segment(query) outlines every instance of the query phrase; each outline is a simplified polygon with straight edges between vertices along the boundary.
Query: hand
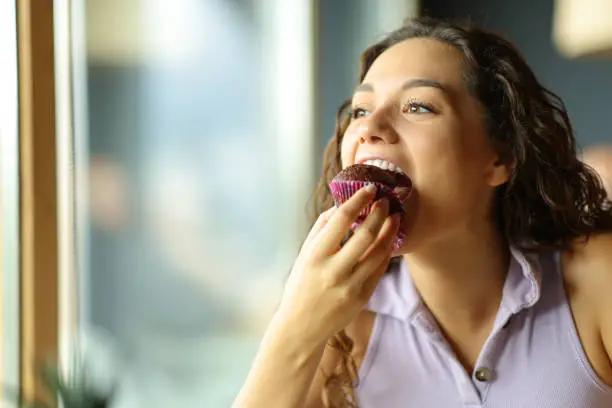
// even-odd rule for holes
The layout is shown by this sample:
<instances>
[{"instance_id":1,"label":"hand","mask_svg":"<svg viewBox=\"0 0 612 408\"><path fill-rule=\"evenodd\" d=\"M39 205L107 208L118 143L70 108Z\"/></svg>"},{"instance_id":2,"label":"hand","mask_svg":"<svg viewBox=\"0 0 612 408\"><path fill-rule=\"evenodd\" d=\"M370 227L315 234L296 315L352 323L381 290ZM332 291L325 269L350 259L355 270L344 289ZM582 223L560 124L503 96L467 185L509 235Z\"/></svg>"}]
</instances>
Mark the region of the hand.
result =
<instances>
[{"instance_id":1,"label":"hand","mask_svg":"<svg viewBox=\"0 0 612 408\"><path fill-rule=\"evenodd\" d=\"M367 218L352 237L340 248L341 242L360 213L375 197L375 189L364 187L339 207L330 209L319 217L305 241L295 263L286 285L285 291L277 315L282 321L285 328L299 332L299 338L317 345L325 342L336 333L346 327L362 309L369 299L388 266L392 251L393 239L399 227L399 216L388 217L388 202L385 198L376 202Z\"/></svg>"}]
</instances>

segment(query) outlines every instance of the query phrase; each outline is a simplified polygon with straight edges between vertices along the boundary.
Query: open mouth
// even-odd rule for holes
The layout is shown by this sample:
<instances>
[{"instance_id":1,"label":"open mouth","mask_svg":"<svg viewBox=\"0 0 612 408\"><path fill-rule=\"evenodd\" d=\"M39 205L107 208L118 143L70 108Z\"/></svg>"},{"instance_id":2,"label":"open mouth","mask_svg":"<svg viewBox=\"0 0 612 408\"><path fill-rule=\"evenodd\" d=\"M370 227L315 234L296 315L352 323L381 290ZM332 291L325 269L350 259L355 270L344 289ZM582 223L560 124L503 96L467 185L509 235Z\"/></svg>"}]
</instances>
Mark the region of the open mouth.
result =
<instances>
[{"instance_id":1,"label":"open mouth","mask_svg":"<svg viewBox=\"0 0 612 408\"><path fill-rule=\"evenodd\" d=\"M410 179L403 170L399 166L392 162L386 160L378 159L369 159L359 163L359 164L363 165L372 166L379 168L386 171L392 175L395 180L395 187L412 187L412 183Z\"/></svg>"},{"instance_id":2,"label":"open mouth","mask_svg":"<svg viewBox=\"0 0 612 408\"><path fill-rule=\"evenodd\" d=\"M395 180L395 187L408 187L412 188L412 182L403 170L397 165L389 161L377 159L375 160L367 160L360 164L367 166L372 166L384 170L390 174Z\"/></svg>"},{"instance_id":3,"label":"open mouth","mask_svg":"<svg viewBox=\"0 0 612 408\"><path fill-rule=\"evenodd\" d=\"M394 163L386 160L378 159L369 159L359 163L360 164L370 165L378 167L384 170L388 170L394 172L394 173L405 174L405 172L398 166Z\"/></svg>"},{"instance_id":4,"label":"open mouth","mask_svg":"<svg viewBox=\"0 0 612 408\"><path fill-rule=\"evenodd\" d=\"M374 200L384 197L390 198L390 207L391 213L397 212L403 214L404 210L403 207L412 192L412 183L410 178L398 167L394 165L389 169L390 162L375 160L370 164L366 162L349 166L336 175L332 181L332 193L337 203L342 203L357 191L355 190L367 184L376 184L378 192Z\"/></svg>"}]
</instances>

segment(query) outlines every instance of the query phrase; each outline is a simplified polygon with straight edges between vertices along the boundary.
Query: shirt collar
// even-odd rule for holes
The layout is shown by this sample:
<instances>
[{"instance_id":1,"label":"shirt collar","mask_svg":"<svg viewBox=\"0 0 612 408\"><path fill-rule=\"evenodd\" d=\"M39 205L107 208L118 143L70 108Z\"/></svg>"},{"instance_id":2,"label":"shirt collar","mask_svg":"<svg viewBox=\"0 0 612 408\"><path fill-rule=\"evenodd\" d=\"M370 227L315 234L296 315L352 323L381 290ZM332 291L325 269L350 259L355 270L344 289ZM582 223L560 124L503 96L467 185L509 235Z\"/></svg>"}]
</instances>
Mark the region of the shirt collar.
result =
<instances>
[{"instance_id":1,"label":"shirt collar","mask_svg":"<svg viewBox=\"0 0 612 408\"><path fill-rule=\"evenodd\" d=\"M386 274L379 283L367 306L367 310L403 320L411 318L422 310L424 306L421 298L413 283L407 264L402 260L392 264ZM539 300L541 292L541 279L542 275L540 260L538 254L522 252L517 248L510 246L511 260L502 295L502 305L507 308L510 313L514 314L523 309L532 307Z\"/></svg>"}]
</instances>

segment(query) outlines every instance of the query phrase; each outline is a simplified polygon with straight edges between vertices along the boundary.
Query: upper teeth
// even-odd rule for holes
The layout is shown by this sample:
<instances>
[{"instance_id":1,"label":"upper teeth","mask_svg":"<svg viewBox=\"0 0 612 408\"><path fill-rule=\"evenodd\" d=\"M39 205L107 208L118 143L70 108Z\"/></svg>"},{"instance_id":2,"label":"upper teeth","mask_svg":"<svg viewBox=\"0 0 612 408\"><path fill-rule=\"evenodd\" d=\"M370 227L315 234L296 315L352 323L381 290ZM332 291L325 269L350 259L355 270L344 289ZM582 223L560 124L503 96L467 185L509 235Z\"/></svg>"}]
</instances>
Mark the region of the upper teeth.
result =
<instances>
[{"instance_id":1,"label":"upper teeth","mask_svg":"<svg viewBox=\"0 0 612 408\"><path fill-rule=\"evenodd\" d=\"M405 172L404 171L393 163L388 161L377 159L375 160L367 160L363 162L363 164L375 166L383 169L392 171L403 174Z\"/></svg>"}]
</instances>

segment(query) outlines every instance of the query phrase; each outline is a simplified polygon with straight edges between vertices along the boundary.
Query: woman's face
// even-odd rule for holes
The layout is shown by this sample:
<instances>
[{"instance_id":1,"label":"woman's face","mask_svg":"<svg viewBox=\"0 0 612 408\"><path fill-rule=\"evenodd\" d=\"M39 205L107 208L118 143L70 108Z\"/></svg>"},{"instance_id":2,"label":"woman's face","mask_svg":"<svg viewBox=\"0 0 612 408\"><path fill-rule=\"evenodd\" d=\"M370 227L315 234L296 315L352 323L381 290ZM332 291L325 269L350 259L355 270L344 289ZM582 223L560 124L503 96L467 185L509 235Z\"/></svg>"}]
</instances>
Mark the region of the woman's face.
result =
<instances>
[{"instance_id":1,"label":"woman's face","mask_svg":"<svg viewBox=\"0 0 612 408\"><path fill-rule=\"evenodd\" d=\"M406 205L407 215L403 226L409 238L397 254L412 251L418 246L443 240L460 238L466 233L477 233L490 225L493 189L508 180L510 170L507 165L501 164L485 132L482 106L468 93L463 80L463 66L461 53L453 47L433 39L417 38L404 41L389 48L374 61L363 81L357 88L352 99L353 118L344 135L341 152L342 167L363 162L369 158L379 158L391 162L400 168L412 179L415 191Z\"/></svg>"}]
</instances>

